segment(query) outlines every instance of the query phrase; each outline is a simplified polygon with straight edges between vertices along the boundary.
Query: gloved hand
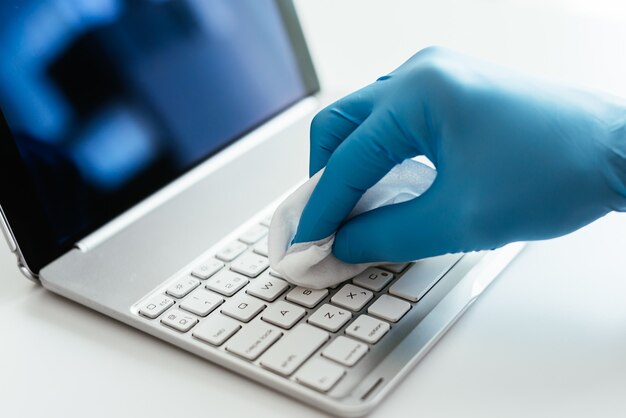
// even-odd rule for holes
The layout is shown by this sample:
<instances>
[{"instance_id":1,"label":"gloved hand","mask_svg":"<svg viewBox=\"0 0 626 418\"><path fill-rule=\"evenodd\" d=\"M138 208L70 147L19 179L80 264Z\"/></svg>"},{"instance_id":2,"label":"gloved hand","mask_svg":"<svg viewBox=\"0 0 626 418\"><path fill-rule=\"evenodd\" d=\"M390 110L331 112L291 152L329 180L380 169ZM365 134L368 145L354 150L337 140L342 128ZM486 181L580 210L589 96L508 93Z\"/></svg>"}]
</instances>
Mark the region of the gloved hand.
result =
<instances>
[{"instance_id":1,"label":"gloved hand","mask_svg":"<svg viewBox=\"0 0 626 418\"><path fill-rule=\"evenodd\" d=\"M626 104L616 98L592 94L536 80L439 48L429 48L418 53L391 74L327 107L314 118L311 128L310 174L326 168L302 215L294 242L305 242L324 238L336 232L333 253L342 261L353 263L382 261L399 262L448 253L496 248L512 241L545 239L568 233L614 210L626 209ZM343 222L362 194L395 165L417 155L425 155L437 168L437 177L433 185L421 196L410 201L375 209Z\"/></svg>"}]
</instances>

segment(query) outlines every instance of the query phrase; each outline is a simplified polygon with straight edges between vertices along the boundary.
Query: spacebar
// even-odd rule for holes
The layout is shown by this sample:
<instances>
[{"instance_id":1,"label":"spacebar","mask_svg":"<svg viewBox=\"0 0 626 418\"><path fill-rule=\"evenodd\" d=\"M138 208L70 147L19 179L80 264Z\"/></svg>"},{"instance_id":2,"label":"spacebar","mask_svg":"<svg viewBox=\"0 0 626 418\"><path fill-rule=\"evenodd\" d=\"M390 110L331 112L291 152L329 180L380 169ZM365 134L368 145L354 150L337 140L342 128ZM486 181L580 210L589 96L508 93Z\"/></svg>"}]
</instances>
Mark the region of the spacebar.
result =
<instances>
[{"instance_id":1,"label":"spacebar","mask_svg":"<svg viewBox=\"0 0 626 418\"><path fill-rule=\"evenodd\" d=\"M329 339L329 333L307 324L300 324L286 337L273 346L262 356L260 361L262 366L272 370L282 375L287 376L291 374L321 346Z\"/></svg>"},{"instance_id":2,"label":"spacebar","mask_svg":"<svg viewBox=\"0 0 626 418\"><path fill-rule=\"evenodd\" d=\"M417 302L454 266L463 255L461 254L450 254L426 259L418 261L397 281L390 287L389 293L412 302Z\"/></svg>"}]
</instances>

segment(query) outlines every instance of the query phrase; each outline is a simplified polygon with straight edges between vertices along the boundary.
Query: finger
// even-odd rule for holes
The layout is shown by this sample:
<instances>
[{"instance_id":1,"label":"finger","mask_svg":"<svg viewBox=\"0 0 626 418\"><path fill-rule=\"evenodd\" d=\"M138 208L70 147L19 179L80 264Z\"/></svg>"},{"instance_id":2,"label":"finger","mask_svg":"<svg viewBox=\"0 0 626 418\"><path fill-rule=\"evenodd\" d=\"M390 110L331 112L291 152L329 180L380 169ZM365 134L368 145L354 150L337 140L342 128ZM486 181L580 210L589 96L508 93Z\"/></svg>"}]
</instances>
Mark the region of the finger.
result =
<instances>
[{"instance_id":1,"label":"finger","mask_svg":"<svg viewBox=\"0 0 626 418\"><path fill-rule=\"evenodd\" d=\"M332 234L349 214L364 192L376 183L397 164L420 153L415 142L405 137L395 124L395 119L385 112L381 114L374 113L353 131L348 138L339 145L329 159L325 170L303 211L294 242L305 242L319 240Z\"/></svg>"},{"instance_id":2,"label":"finger","mask_svg":"<svg viewBox=\"0 0 626 418\"><path fill-rule=\"evenodd\" d=\"M312 120L310 131L310 164L309 171L311 176L327 165L330 157L337 147L370 115L373 104L373 86L368 86L349 95L321 110Z\"/></svg>"},{"instance_id":3,"label":"finger","mask_svg":"<svg viewBox=\"0 0 626 418\"><path fill-rule=\"evenodd\" d=\"M332 253L339 259L349 263L378 262L405 262L438 255L489 247L488 243L482 243L479 237L474 237L471 243L467 238L468 234L459 209L460 205L455 203L457 195L451 187L447 187L444 181L436 180L434 184L421 196L407 202L386 206L366 212L346 222L337 232Z\"/></svg>"}]
</instances>

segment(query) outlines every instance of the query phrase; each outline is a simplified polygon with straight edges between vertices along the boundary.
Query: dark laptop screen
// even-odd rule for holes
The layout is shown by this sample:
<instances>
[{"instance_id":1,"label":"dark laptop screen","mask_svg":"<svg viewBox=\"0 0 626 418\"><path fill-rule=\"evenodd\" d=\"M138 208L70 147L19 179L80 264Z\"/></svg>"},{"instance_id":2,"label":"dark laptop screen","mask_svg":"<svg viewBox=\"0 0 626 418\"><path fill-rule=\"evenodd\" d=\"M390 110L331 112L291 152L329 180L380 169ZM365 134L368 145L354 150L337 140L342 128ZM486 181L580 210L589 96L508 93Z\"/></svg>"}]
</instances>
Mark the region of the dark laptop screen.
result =
<instances>
[{"instance_id":1,"label":"dark laptop screen","mask_svg":"<svg viewBox=\"0 0 626 418\"><path fill-rule=\"evenodd\" d=\"M290 105L317 89L307 78L280 1L262 0L22 0L0 2L0 106L35 189L54 241L59 245L72 243Z\"/></svg>"}]
</instances>

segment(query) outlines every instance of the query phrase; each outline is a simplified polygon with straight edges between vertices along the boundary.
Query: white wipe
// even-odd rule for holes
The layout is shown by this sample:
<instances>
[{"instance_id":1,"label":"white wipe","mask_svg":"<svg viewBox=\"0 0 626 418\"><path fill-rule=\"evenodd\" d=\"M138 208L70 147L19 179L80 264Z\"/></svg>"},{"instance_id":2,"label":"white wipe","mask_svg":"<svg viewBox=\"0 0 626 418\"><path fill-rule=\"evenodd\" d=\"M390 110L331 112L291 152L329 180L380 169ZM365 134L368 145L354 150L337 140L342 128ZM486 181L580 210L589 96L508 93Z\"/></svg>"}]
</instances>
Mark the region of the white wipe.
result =
<instances>
[{"instance_id":1,"label":"white wipe","mask_svg":"<svg viewBox=\"0 0 626 418\"><path fill-rule=\"evenodd\" d=\"M387 264L383 261L374 263L348 264L337 259L332 253L334 234L318 241L290 245L295 235L302 212L321 176L321 170L301 186L281 203L275 212L270 225L268 247L270 264L273 269L282 275L291 283L313 289L320 289L333 286L355 276L372 265ZM348 218L378 207L406 201L418 196L430 187L436 176L436 172L427 166L412 160L406 160L401 164L396 166L381 180L364 194L350 214ZM372 235L372 240L377 238Z\"/></svg>"}]
</instances>

